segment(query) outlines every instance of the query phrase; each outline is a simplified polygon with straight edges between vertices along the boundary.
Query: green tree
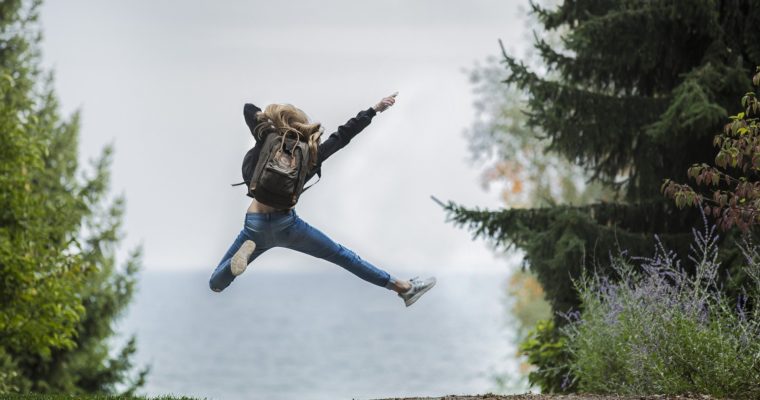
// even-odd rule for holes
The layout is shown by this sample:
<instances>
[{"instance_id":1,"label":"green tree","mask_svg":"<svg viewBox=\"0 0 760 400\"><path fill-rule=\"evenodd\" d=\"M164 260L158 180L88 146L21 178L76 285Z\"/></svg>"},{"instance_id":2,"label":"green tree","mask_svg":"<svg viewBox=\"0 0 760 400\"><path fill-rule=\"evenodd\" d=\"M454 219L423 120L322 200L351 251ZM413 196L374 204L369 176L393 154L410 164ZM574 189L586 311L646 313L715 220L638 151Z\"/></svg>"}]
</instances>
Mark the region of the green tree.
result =
<instances>
[{"instance_id":1,"label":"green tree","mask_svg":"<svg viewBox=\"0 0 760 400\"><path fill-rule=\"evenodd\" d=\"M659 192L663 179L685 180L688 166L712 160L711 142L729 114L739 110L735 98L751 89L751 74L760 57L760 10L749 1L684 0L624 1L568 0L551 10L532 3L531 7L541 26L533 45L541 61L537 68L525 64L501 49L506 70L503 91L518 90L526 94L527 126L546 137L548 151L583 169L589 183L601 185L615 195L607 200L581 204L560 201L556 204L535 203L534 207L493 210L465 207L450 201L445 206L452 221L499 245L523 249L528 267L536 274L555 312L566 312L580 305L569 279L580 277L583 271L606 272L608 256L624 248L632 254L648 254L654 249L653 232L670 248L684 253L690 241L691 228L699 218L696 210L680 211ZM736 251L722 251L724 267L736 267ZM561 35L558 44L545 38L543 31ZM510 126L499 128L503 136L512 134Z\"/></svg>"},{"instance_id":2,"label":"green tree","mask_svg":"<svg viewBox=\"0 0 760 400\"><path fill-rule=\"evenodd\" d=\"M534 45L543 62L543 76L502 50L507 72L506 83L527 93L527 124L544 133L549 141L548 149L586 170L590 182L600 183L617 194L613 200L584 205L563 204L528 209L472 210L450 202L446 206L454 222L470 227L475 233L505 245L513 244L525 251L530 268L537 274L555 311L567 311L579 304L568 279L606 259L610 251L621 247L642 255L653 248L650 232L658 232L663 240L683 246L688 242L694 215L677 211L658 191L664 178L682 177L690 165L712 159L710 143L731 109L736 108L734 98L750 89L752 68L760 58L760 30L755 29L760 18L760 10L750 6L750 1L723 2L709 1L578 1L566 1L554 11L531 5L546 31L562 32L561 46L551 46L539 36Z\"/></svg>"},{"instance_id":3,"label":"green tree","mask_svg":"<svg viewBox=\"0 0 760 400\"><path fill-rule=\"evenodd\" d=\"M108 147L87 174L78 165L78 114L64 120L59 114L57 101L52 89L52 75L41 70L38 46L41 36L37 23L40 1L9 0L0 3L0 297L0 392L25 391L80 393L91 392L113 393L121 384L128 393L142 383L146 370L131 376L131 357L135 351L134 337L114 356L110 355L107 341L113 333L112 324L131 299L139 262L139 252L134 252L123 268L116 269L114 250L119 241L120 223L124 207L123 198L108 199L108 188L111 151Z\"/></svg>"}]
</instances>

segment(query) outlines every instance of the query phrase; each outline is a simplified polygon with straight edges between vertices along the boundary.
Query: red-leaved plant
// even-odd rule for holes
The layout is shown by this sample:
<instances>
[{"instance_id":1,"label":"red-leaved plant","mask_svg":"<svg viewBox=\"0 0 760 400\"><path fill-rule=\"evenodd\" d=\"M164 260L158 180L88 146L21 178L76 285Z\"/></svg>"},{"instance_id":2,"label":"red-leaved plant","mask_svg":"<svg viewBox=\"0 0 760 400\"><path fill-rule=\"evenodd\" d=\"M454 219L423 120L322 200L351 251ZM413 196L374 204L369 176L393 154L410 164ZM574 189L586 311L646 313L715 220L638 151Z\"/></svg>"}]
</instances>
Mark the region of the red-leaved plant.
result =
<instances>
[{"instance_id":1,"label":"red-leaved plant","mask_svg":"<svg viewBox=\"0 0 760 400\"><path fill-rule=\"evenodd\" d=\"M674 200L677 207L698 206L702 207L706 215L714 217L721 230L727 230L735 226L745 232L753 226L760 223L760 103L755 92L748 92L743 96L741 101L744 111L730 117L731 121L726 124L722 132L714 137L713 144L720 149L715 158L715 167L704 163L695 164L688 169L688 177L695 180L697 185L703 187L704 192L698 192L688 184L680 184L666 178L660 189L665 196ZM760 87L760 67L757 67L757 72L752 79L754 86Z\"/></svg>"}]
</instances>

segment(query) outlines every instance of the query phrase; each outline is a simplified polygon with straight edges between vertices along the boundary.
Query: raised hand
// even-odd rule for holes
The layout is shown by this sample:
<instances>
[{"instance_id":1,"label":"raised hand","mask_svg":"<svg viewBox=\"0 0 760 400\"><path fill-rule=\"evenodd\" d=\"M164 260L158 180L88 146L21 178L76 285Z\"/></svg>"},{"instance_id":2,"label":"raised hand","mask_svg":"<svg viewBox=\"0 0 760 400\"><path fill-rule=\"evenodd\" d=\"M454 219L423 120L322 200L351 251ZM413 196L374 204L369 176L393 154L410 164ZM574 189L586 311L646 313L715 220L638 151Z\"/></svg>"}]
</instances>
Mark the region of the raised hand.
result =
<instances>
[{"instance_id":1,"label":"raised hand","mask_svg":"<svg viewBox=\"0 0 760 400\"><path fill-rule=\"evenodd\" d=\"M374 106L372 107L374 108L376 112L382 112L384 111L395 103L395 98L398 94L398 92L395 92L389 96L384 98Z\"/></svg>"}]
</instances>

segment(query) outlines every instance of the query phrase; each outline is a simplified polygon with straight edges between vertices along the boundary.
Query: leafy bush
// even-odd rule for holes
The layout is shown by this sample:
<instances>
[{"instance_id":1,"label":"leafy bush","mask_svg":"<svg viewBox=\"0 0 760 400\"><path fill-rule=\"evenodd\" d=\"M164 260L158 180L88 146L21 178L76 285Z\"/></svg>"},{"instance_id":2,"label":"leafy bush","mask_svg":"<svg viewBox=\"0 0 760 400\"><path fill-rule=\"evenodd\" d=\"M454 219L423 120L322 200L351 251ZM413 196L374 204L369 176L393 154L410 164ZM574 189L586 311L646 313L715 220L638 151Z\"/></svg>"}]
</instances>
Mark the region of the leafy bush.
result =
<instances>
[{"instance_id":1,"label":"leafy bush","mask_svg":"<svg viewBox=\"0 0 760 400\"><path fill-rule=\"evenodd\" d=\"M726 123L722 132L715 136L712 144L719 149L714 159L715 167L705 163L694 164L688 171L688 176L696 181L702 191L698 192L688 184L682 184L666 179L661 187L661 191L668 197L673 199L677 207L696 206L702 207L705 213L714 217L721 228L726 230L735 226L746 232L753 226L760 224L760 161L760 102L755 91L749 91L740 99L743 111L730 117L730 121ZM760 87L760 65L752 80L755 87Z\"/></svg>"},{"instance_id":2,"label":"leafy bush","mask_svg":"<svg viewBox=\"0 0 760 400\"><path fill-rule=\"evenodd\" d=\"M603 393L636 394L673 394L694 392L738 399L760 399L760 307L750 301L760 299L760 259L756 246L746 240L741 247L746 259L746 272L751 278L753 286L736 300L728 298L718 285L719 268L716 227L709 227L705 218L704 229L692 231L695 239L688 258L697 266L695 274L686 273L675 253L666 249L658 240L654 256L650 258L629 257L625 253L611 259L616 280L597 275L583 277L575 283L582 301L581 312L565 315L571 322L561 329L568 338L568 350L572 357L570 372L580 391Z\"/></svg>"},{"instance_id":3,"label":"leafy bush","mask_svg":"<svg viewBox=\"0 0 760 400\"><path fill-rule=\"evenodd\" d=\"M521 353L527 357L527 361L536 367L528 376L529 383L540 388L543 393L565 393L573 391L574 383L570 378L569 366L571 362L571 355L568 349L567 338L556 329L553 319L538 321L534 328L520 345L519 349Z\"/></svg>"}]
</instances>

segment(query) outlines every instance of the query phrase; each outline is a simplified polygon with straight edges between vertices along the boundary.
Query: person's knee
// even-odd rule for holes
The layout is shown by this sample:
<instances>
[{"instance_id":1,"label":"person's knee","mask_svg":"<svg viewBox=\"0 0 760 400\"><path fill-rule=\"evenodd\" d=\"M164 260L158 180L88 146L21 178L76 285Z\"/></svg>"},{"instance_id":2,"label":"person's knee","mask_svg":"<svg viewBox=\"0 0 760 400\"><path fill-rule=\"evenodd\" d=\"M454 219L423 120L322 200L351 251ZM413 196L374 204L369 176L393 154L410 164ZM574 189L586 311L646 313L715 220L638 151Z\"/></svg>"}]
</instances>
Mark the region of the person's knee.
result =
<instances>
[{"instance_id":1,"label":"person's knee","mask_svg":"<svg viewBox=\"0 0 760 400\"><path fill-rule=\"evenodd\" d=\"M209 285L210 289L214 292L220 292L225 288L215 283L214 279L210 279L209 281Z\"/></svg>"}]
</instances>

